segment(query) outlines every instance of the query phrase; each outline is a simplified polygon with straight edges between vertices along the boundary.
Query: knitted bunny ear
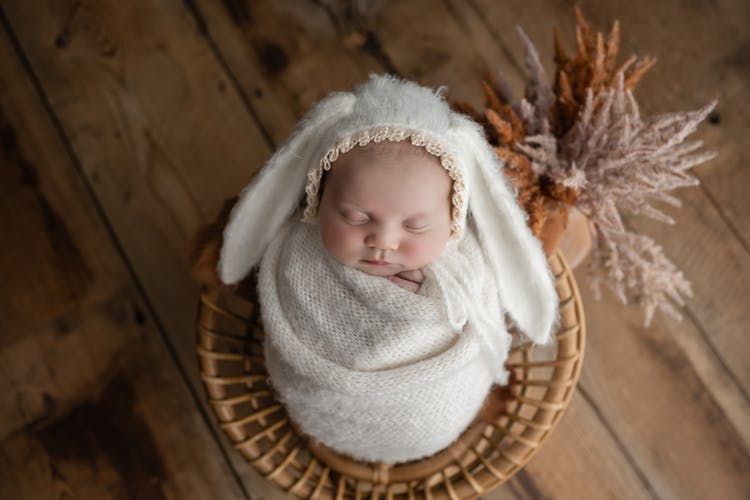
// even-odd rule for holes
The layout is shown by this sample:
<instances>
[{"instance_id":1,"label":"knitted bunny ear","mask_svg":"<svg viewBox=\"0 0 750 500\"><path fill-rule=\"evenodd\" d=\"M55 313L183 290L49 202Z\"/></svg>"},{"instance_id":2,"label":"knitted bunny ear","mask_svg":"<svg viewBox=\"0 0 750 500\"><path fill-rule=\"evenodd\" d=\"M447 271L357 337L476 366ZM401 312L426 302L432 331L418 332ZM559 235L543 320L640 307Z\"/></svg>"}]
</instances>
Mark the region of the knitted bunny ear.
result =
<instances>
[{"instance_id":1,"label":"knitted bunny ear","mask_svg":"<svg viewBox=\"0 0 750 500\"><path fill-rule=\"evenodd\" d=\"M260 260L266 247L298 205L304 190L307 173L311 166L305 159L313 157L321 138L332 125L351 113L355 98L351 93L334 93L321 101L305 116L285 144L273 156L242 192L226 226L218 266L219 279L226 284L234 284L243 279Z\"/></svg>"},{"instance_id":2,"label":"knitted bunny ear","mask_svg":"<svg viewBox=\"0 0 750 500\"><path fill-rule=\"evenodd\" d=\"M526 223L526 218L514 195L507 185L501 161L487 143L479 126L463 116L455 115L454 131L463 150L469 195L469 211L474 220L482 246L485 250L497 283L501 301L518 328L535 343L546 343L551 339L557 321L558 301L553 278L540 242L533 236Z\"/></svg>"}]
</instances>

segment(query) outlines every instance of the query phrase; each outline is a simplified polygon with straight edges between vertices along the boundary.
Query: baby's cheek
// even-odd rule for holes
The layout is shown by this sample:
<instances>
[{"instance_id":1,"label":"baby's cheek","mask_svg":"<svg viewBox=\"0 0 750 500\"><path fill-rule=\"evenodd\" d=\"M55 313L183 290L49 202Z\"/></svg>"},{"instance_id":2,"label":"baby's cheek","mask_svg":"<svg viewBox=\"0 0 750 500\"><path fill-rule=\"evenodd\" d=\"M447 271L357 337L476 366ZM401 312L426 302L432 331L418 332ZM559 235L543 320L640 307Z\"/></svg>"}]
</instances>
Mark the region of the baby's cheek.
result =
<instances>
[{"instance_id":1,"label":"baby's cheek","mask_svg":"<svg viewBox=\"0 0 750 500\"><path fill-rule=\"evenodd\" d=\"M331 255L340 262L348 265L352 259L356 260L357 254L356 241L357 237L350 227L343 227L338 224L329 224L322 229L321 233L324 245Z\"/></svg>"},{"instance_id":2,"label":"baby's cheek","mask_svg":"<svg viewBox=\"0 0 750 500\"><path fill-rule=\"evenodd\" d=\"M420 268L436 260L440 255L445 245L444 241L431 238L425 238L411 242L407 245L406 252L408 255L414 269Z\"/></svg>"}]
</instances>

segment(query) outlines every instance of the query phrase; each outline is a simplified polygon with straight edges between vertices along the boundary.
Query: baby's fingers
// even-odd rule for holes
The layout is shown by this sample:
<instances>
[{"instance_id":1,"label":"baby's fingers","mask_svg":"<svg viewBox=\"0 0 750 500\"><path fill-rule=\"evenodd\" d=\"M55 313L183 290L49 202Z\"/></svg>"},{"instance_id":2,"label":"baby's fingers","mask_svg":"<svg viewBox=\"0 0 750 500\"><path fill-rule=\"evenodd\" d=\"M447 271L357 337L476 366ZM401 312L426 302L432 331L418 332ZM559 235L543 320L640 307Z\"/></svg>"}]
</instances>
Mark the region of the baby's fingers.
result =
<instances>
[{"instance_id":1,"label":"baby's fingers","mask_svg":"<svg viewBox=\"0 0 750 500\"><path fill-rule=\"evenodd\" d=\"M420 287L420 284L403 278L398 275L388 276L388 279L395 284L413 293L417 293Z\"/></svg>"},{"instance_id":2,"label":"baby's fingers","mask_svg":"<svg viewBox=\"0 0 750 500\"><path fill-rule=\"evenodd\" d=\"M409 270L400 272L396 276L410 281L415 283L420 284L424 281L424 274L421 270L418 269L414 270Z\"/></svg>"}]
</instances>

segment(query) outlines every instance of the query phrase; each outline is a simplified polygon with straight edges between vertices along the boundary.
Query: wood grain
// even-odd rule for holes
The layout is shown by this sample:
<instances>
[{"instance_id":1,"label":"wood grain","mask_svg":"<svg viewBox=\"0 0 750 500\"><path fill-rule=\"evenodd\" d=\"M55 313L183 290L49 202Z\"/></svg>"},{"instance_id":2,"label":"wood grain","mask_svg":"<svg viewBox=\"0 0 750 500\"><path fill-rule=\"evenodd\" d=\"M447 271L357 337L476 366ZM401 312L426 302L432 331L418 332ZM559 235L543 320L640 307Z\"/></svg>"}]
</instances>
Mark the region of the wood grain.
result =
<instances>
[{"instance_id":1,"label":"wood grain","mask_svg":"<svg viewBox=\"0 0 750 500\"><path fill-rule=\"evenodd\" d=\"M189 238L252 174L269 154L268 144L253 120L190 13L181 2L71 2L40 6L5 1L3 8L57 116L86 177L92 187L136 277L189 378L194 390L203 392L197 372L193 328L198 289L190 276L186 259ZM253 491L259 488L252 469L240 469L246 490Z\"/></svg>"},{"instance_id":2,"label":"wood grain","mask_svg":"<svg viewBox=\"0 0 750 500\"><path fill-rule=\"evenodd\" d=\"M324 8L309 1L297 0L283 2L239 0L221 3L204 0L197 0L195 10L196 15L219 50L237 81L239 88L249 101L260 123L275 144L281 143L290 133L294 125L312 104L332 91L345 91L366 78L369 72L382 72L382 67L365 47L366 35L351 31L351 27L343 26L331 19Z\"/></svg>"},{"instance_id":3,"label":"wood grain","mask_svg":"<svg viewBox=\"0 0 750 500\"><path fill-rule=\"evenodd\" d=\"M698 132L706 141L706 148L718 151L718 158L698 168L696 172L703 182L700 196L691 190L676 191L677 197L689 197L697 203L690 216L683 217L674 229L652 224L639 226L656 236L670 230L675 251L668 254L693 282L698 293L688 305L704 331L712 332L705 348L718 350L745 393L750 389L750 372L741 348L745 327L750 318L745 304L727 299L727 295L747 295L749 288L750 253L744 231L739 229L744 219L740 214L750 214L745 196L736 190L714 185L713 175L731 178L735 186L750 185L747 170L737 156L747 123L744 109L735 111L732 103L737 96L731 96L727 102L722 99L718 112L720 122L704 124ZM716 58L735 51L746 35L737 33L736 22L726 20L750 19L749 10L738 2L722 2L708 12L704 5L656 2L640 10L617 4L606 8L582 4L583 12L590 12L595 28L607 32L613 19L621 19L622 53L653 54L660 61L644 78L636 91L644 113L652 114L696 108L725 92L733 92L735 79L748 78L736 65L717 66ZM527 3L511 21L500 4L480 1L477 6L485 15L488 27L508 46L519 46L512 25L521 24L532 40L536 40L543 62L552 63L552 46L549 41L553 18L559 24L568 47L572 51L573 17L569 6L548 3L541 0ZM729 257L724 261L709 257L719 247ZM680 43L670 43L663 28L669 22L671 35ZM746 80L745 90L750 98L750 80ZM725 207L731 207L734 217L728 217ZM510 1L505 7L512 10L517 5ZM539 12L546 12L548 17L539 17ZM734 124L730 127L725 126L726 119ZM721 203L714 192L721 192ZM679 217L684 212L670 211ZM721 74L728 77L723 80L717 77ZM710 284L722 283L720 288Z\"/></svg>"},{"instance_id":4,"label":"wood grain","mask_svg":"<svg viewBox=\"0 0 750 500\"><path fill-rule=\"evenodd\" d=\"M3 141L0 153L4 204L0 205L0 219L7 235L2 252L3 291L14 291L17 300L3 303L3 328L0 332L0 489L1 498L209 498L222 491L222 498L246 498L226 463L212 457L221 450L163 340L107 229L58 132L5 31L0 34L0 112Z\"/></svg>"},{"instance_id":5,"label":"wood grain","mask_svg":"<svg viewBox=\"0 0 750 500\"><path fill-rule=\"evenodd\" d=\"M480 79L501 67L517 90L522 87L522 50L514 25L523 25L551 71L552 25L559 24L571 48L572 3L539 0L397 1L382 3L367 17L346 19L327 2L305 0L118 2L69 1L46 4L0 0L7 20L50 107L44 108L7 42L0 48L0 162L2 227L26 244L3 245L0 260L8 285L0 287L0 492L11 498L75 495L82 498L134 497L133 484L149 498L208 498L226 487L227 497L279 498L223 440L224 452L211 440L176 366L184 367L191 390L203 395L196 368L192 326L197 294L185 261L187 241L196 228L216 214L224 199L237 193L313 102L333 90L346 90L371 72L392 71L433 86L448 85L451 96L481 105ZM594 28L607 30L613 18L620 18L624 53L655 54L659 61L636 90L646 114L698 107L717 95L722 100L716 114L697 132L720 157L697 170L703 186L677 193L685 207L672 211L678 222L673 229L630 218L633 227L653 234L695 285L681 324L659 315L650 329L642 328L642 311L621 305L608 295L597 303L589 293L584 272L577 273L586 306L590 333L580 390L555 434L526 469L487 498L750 498L750 367L745 339L750 262L750 207L743 190L748 184L746 135L750 130L750 114L742 103L750 98L748 3L737 0L656 2L641 0L600 3L579 1ZM108 445L108 435L119 432L144 450L141 465ZM77 442L65 441L72 430L113 416L123 414L123 421L90 427ZM177 362L157 363L170 357L155 337L162 331ZM72 176L71 153L92 193ZM181 414L173 430L158 426ZM233 466L243 487L231 479Z\"/></svg>"}]
</instances>

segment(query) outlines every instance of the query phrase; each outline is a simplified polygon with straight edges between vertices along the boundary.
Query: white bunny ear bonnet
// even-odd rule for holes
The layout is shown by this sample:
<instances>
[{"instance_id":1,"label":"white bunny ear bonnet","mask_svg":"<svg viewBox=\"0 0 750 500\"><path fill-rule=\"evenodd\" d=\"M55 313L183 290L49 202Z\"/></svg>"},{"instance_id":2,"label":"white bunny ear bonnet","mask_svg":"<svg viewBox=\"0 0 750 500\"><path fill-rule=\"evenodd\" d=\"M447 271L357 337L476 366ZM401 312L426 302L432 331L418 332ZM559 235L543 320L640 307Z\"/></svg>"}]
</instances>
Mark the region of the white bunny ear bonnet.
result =
<instances>
[{"instance_id":1,"label":"white bunny ear bonnet","mask_svg":"<svg viewBox=\"0 0 750 500\"><path fill-rule=\"evenodd\" d=\"M525 215L508 186L502 171L502 163L486 140L480 126L465 116L452 111L439 92L389 76L373 76L350 93L334 93L322 100L305 116L284 146L280 148L241 194L225 230L218 268L220 279L227 284L238 283L259 262L267 246L297 207L301 198L306 195L307 204L303 220L312 221L316 217L321 176L340 156L353 148L373 142L410 140L412 144L422 147L439 159L453 181L452 206L452 238L460 238L465 229L468 214L473 218L481 244L494 274L501 302L519 330L536 343L546 343L551 337L556 323L558 302L553 279L540 243L528 229Z\"/></svg>"}]
</instances>

